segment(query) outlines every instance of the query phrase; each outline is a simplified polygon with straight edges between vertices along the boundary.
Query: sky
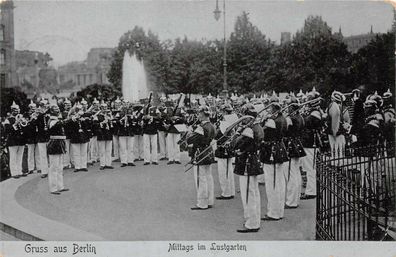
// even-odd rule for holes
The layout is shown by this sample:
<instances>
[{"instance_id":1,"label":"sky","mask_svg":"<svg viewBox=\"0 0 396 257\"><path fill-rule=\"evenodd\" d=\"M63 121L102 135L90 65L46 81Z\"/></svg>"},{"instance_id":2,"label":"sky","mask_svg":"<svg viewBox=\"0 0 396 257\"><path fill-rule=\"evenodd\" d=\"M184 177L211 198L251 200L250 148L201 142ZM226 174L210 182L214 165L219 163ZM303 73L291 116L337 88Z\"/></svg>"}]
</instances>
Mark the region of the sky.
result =
<instances>
[{"instance_id":1,"label":"sky","mask_svg":"<svg viewBox=\"0 0 396 257\"><path fill-rule=\"evenodd\" d=\"M216 4L216 0L205 1L197 0L172 1L168 0L135 1L131 0L117 1L113 0L99 1L61 1L57 0L49 1L14 1L16 7L14 11L15 35L15 45L18 50L34 50L48 52L54 59L53 65L57 66L72 61L80 61L85 59L90 48L97 47L116 47L121 36L136 25L140 26L157 34L161 40L170 39L187 36L192 39L221 39L223 35L223 20L216 21L213 14ZM244 11L248 12L251 22L259 28L269 39L279 42L281 32L287 31L293 33L302 28L304 21L308 15L321 15L324 21L336 31L341 27L344 36L368 33L372 24L374 32L387 32L391 27L393 19L393 7L389 4L383 2L363 1L324 1L320 0L312 1L254 1L242 0L238 1L226 0L226 29L228 36L232 31L236 17ZM223 0L219 0L219 6L222 10Z\"/></svg>"}]
</instances>

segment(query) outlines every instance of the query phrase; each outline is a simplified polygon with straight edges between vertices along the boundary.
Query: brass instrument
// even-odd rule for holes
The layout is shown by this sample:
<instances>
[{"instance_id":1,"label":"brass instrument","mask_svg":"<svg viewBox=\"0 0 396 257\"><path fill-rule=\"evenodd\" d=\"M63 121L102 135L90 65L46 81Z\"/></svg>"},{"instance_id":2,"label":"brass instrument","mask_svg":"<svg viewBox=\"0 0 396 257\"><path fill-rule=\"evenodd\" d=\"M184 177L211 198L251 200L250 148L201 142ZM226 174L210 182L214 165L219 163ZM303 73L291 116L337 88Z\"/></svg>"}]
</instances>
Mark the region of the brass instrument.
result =
<instances>
[{"instance_id":1,"label":"brass instrument","mask_svg":"<svg viewBox=\"0 0 396 257\"><path fill-rule=\"evenodd\" d=\"M15 122L13 126L15 130L21 129L22 127L26 127L28 125L28 121L24 118L22 114L17 114L15 118Z\"/></svg>"},{"instance_id":2,"label":"brass instrument","mask_svg":"<svg viewBox=\"0 0 396 257\"><path fill-rule=\"evenodd\" d=\"M223 146L230 143L230 142L234 140L236 135L238 135L238 133L234 133L233 135L229 136L229 133L239 127L244 122L248 120L251 120L247 124L242 126L242 130L244 128L252 125L256 119L252 116L247 115L240 118L230 126L227 128L222 137L221 137L216 141L220 141L224 138L229 137L229 139L224 142ZM194 165L200 161L206 158L213 152L209 150L211 149L215 143L215 141L208 145L209 146L203 150L193 159L185 165L185 167L190 166L184 171L186 172L193 168ZM239 130L241 129L237 129L237 131ZM260 112L263 111L262 109Z\"/></svg>"}]
</instances>

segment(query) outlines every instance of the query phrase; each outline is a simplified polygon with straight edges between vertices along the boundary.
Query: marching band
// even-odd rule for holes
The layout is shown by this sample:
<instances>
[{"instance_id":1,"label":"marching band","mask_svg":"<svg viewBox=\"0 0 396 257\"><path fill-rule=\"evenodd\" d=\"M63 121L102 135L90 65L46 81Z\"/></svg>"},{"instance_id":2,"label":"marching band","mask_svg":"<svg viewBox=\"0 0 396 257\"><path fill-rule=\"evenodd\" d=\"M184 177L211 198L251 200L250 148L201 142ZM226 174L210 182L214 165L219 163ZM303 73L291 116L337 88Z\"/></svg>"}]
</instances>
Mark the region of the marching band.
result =
<instances>
[{"instance_id":1,"label":"marching band","mask_svg":"<svg viewBox=\"0 0 396 257\"><path fill-rule=\"evenodd\" d=\"M177 102L162 97L157 107L152 104L152 93L145 105L124 101L118 98L112 104L94 99L90 105L83 99L73 105L67 98L60 103L50 103L43 99L37 104L31 101L26 114L21 114L19 106L14 102L10 108L10 113L2 123L3 138L8 150L11 176L16 179L29 173L40 172L42 178L48 177L50 194L59 194L68 190L63 183L63 168L74 167L74 172L88 172L88 165L99 162L99 170L113 169L113 161L120 159L121 167L134 166L136 161L144 161L144 165L158 165L159 161L168 160L167 165L181 164L180 153L186 149L191 159L185 166L186 171L193 169L197 202L190 210L206 210L214 207L215 200L231 200L236 196L234 174L238 176L245 221L239 233L258 232L261 221L278 221L284 218L284 209L294 209L299 207L300 200L316 198L316 155L328 146L335 158L343 157L346 147L352 144L363 146L369 144L395 144L395 113L392 94L389 90L381 96L376 92L363 99L362 93L358 88L346 94L334 90L329 103L325 109L325 100L314 88L305 95L301 90L297 95L290 93L282 102L274 92L271 96L248 99L234 96L227 99L209 97L199 103L190 101L183 105L180 97ZM222 195L215 197L212 168L216 162ZM264 184L267 200L267 213L261 216L260 184ZM27 145L27 173L21 172L25 145ZM303 193L301 170L307 173L307 184ZM351 96L350 104L345 100Z\"/></svg>"}]
</instances>

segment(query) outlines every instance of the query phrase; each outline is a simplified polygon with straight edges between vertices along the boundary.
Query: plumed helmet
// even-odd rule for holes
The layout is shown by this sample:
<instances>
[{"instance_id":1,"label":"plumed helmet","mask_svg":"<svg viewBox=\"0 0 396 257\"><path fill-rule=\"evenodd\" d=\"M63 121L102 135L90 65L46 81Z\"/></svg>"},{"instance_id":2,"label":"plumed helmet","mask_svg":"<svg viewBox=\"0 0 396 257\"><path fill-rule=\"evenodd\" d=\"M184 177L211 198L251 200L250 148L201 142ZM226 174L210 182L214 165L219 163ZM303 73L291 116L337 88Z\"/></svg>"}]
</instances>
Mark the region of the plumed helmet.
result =
<instances>
[{"instance_id":1,"label":"plumed helmet","mask_svg":"<svg viewBox=\"0 0 396 257\"><path fill-rule=\"evenodd\" d=\"M389 88L383 95L383 99L391 98L392 96L392 94Z\"/></svg>"},{"instance_id":2,"label":"plumed helmet","mask_svg":"<svg viewBox=\"0 0 396 257\"><path fill-rule=\"evenodd\" d=\"M242 106L241 111L242 114L245 115L249 115L255 117L257 116L257 111L253 104L249 103L246 103L246 104Z\"/></svg>"},{"instance_id":3,"label":"plumed helmet","mask_svg":"<svg viewBox=\"0 0 396 257\"><path fill-rule=\"evenodd\" d=\"M303 98L305 95L302 90L301 88L299 92L299 94L298 92L296 96L299 98Z\"/></svg>"},{"instance_id":4,"label":"plumed helmet","mask_svg":"<svg viewBox=\"0 0 396 257\"><path fill-rule=\"evenodd\" d=\"M27 107L31 108L35 108L38 106L32 101L34 100L31 100L29 106Z\"/></svg>"},{"instance_id":5,"label":"plumed helmet","mask_svg":"<svg viewBox=\"0 0 396 257\"><path fill-rule=\"evenodd\" d=\"M383 103L383 99L382 98L380 95L379 96L376 90L375 93L369 96L368 98L369 100L373 100L376 101L377 105L377 109L378 108L382 107Z\"/></svg>"},{"instance_id":6,"label":"plumed helmet","mask_svg":"<svg viewBox=\"0 0 396 257\"><path fill-rule=\"evenodd\" d=\"M11 109L18 110L19 110L19 105L16 104L14 100L11 106Z\"/></svg>"},{"instance_id":7,"label":"plumed helmet","mask_svg":"<svg viewBox=\"0 0 396 257\"><path fill-rule=\"evenodd\" d=\"M364 103L364 107L365 109L370 108L377 109L377 102L375 100L367 99L366 100Z\"/></svg>"},{"instance_id":8,"label":"plumed helmet","mask_svg":"<svg viewBox=\"0 0 396 257\"><path fill-rule=\"evenodd\" d=\"M209 106L203 105L201 107L200 105L198 112L201 113L205 114L206 116L210 116L210 109L207 107Z\"/></svg>"},{"instance_id":9,"label":"plumed helmet","mask_svg":"<svg viewBox=\"0 0 396 257\"><path fill-rule=\"evenodd\" d=\"M231 104L225 104L222 106L222 110L228 113L231 113L233 110L233 106L232 108Z\"/></svg>"}]
</instances>

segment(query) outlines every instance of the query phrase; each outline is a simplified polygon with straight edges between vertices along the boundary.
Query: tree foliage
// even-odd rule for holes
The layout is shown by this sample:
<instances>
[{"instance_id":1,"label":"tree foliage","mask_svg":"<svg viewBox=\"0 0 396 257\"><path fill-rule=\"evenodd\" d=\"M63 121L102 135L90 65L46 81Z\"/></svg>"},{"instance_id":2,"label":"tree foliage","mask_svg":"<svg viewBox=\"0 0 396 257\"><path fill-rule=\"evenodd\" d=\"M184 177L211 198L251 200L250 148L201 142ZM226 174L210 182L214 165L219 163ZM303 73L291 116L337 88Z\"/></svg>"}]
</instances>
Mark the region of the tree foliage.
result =
<instances>
[{"instance_id":1,"label":"tree foliage","mask_svg":"<svg viewBox=\"0 0 396 257\"><path fill-rule=\"evenodd\" d=\"M10 108L13 102L14 101L16 102L15 103L19 105L21 112L22 113L26 111L29 103L29 99L28 101L27 96L20 88L16 87L14 88L5 88L1 89L1 112L0 116L2 117L6 116L9 111L10 113Z\"/></svg>"},{"instance_id":2,"label":"tree foliage","mask_svg":"<svg viewBox=\"0 0 396 257\"><path fill-rule=\"evenodd\" d=\"M334 33L324 20L319 16L308 16L302 28L298 31L290 42L281 45L277 45L269 39L251 22L247 13L243 12L236 20L233 30L226 43L227 57L227 78L229 90L240 93L260 92L274 90L280 92L297 91L301 88L304 92L310 90L315 86L318 90L326 95L335 90L346 92L363 84L368 84L370 89L377 89L382 92L394 83L394 35L390 33L382 35L355 54L350 53L343 42L341 34ZM144 60L150 83L159 91L167 93L208 93L217 94L223 89L223 64L224 40L191 40L186 37L177 39L160 41L157 35L150 31L146 33L141 27L136 27L123 35L120 39L109 74L109 80L119 90L121 86L123 57L126 50Z\"/></svg>"}]
</instances>

